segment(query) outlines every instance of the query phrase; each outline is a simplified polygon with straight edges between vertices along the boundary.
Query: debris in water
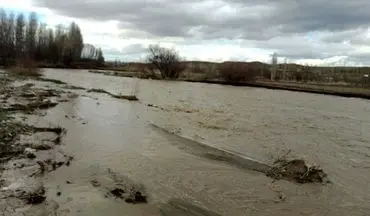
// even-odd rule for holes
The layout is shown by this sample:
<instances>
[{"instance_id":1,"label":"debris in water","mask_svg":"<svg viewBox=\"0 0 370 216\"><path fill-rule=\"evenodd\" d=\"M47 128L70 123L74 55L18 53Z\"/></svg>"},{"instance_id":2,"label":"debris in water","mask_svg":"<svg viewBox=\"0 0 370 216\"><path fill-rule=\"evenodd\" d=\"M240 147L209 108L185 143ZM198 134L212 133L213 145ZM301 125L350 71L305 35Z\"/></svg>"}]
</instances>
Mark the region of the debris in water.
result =
<instances>
[{"instance_id":1,"label":"debris in water","mask_svg":"<svg viewBox=\"0 0 370 216\"><path fill-rule=\"evenodd\" d=\"M120 188L116 188L110 191L110 193L116 197L119 198L123 199L121 198L123 198L123 194L126 192L122 189Z\"/></svg>"},{"instance_id":2,"label":"debris in water","mask_svg":"<svg viewBox=\"0 0 370 216\"><path fill-rule=\"evenodd\" d=\"M33 153L37 150L30 148L25 148L24 153L25 154L27 158L32 159L36 158L36 155Z\"/></svg>"},{"instance_id":3,"label":"debris in water","mask_svg":"<svg viewBox=\"0 0 370 216\"><path fill-rule=\"evenodd\" d=\"M23 195L21 195L21 198L27 201L28 204L32 204L36 205L42 203L46 199L45 195L45 191L44 187L41 187L36 190L30 193L23 193Z\"/></svg>"},{"instance_id":4,"label":"debris in water","mask_svg":"<svg viewBox=\"0 0 370 216\"><path fill-rule=\"evenodd\" d=\"M36 109L48 109L56 106L59 103L49 102L51 101L46 101L44 102L34 102L27 104L11 104L9 108L5 108L4 111L23 111L27 112L28 111L32 111Z\"/></svg>"},{"instance_id":5,"label":"debris in water","mask_svg":"<svg viewBox=\"0 0 370 216\"><path fill-rule=\"evenodd\" d=\"M44 78L39 77L35 80L47 82L51 82L57 84L67 84L67 83L60 80L45 78Z\"/></svg>"},{"instance_id":6,"label":"debris in water","mask_svg":"<svg viewBox=\"0 0 370 216\"><path fill-rule=\"evenodd\" d=\"M120 99L124 99L132 101L138 101L138 98L134 95L116 95L107 91L103 89L93 89L95 88L87 90L87 92L104 93L109 95L114 98Z\"/></svg>"},{"instance_id":7,"label":"debris in water","mask_svg":"<svg viewBox=\"0 0 370 216\"><path fill-rule=\"evenodd\" d=\"M142 192L137 192L136 191L135 196L134 202L137 203L147 203L147 199L145 195L144 197L141 193Z\"/></svg>"},{"instance_id":8,"label":"debris in water","mask_svg":"<svg viewBox=\"0 0 370 216\"><path fill-rule=\"evenodd\" d=\"M57 169L57 165L56 161L53 161L52 164L52 169L55 170Z\"/></svg>"},{"instance_id":9,"label":"debris in water","mask_svg":"<svg viewBox=\"0 0 370 216\"><path fill-rule=\"evenodd\" d=\"M37 161L37 163L40 167L40 172L42 175L45 171L45 164L41 161Z\"/></svg>"},{"instance_id":10,"label":"debris in water","mask_svg":"<svg viewBox=\"0 0 370 216\"><path fill-rule=\"evenodd\" d=\"M61 192L57 192L56 194L57 196L61 196Z\"/></svg>"},{"instance_id":11,"label":"debris in water","mask_svg":"<svg viewBox=\"0 0 370 216\"><path fill-rule=\"evenodd\" d=\"M326 179L327 175L323 171L323 170L316 166L310 166L306 164L304 160L299 159L289 160L291 161L279 159L281 160L276 161L275 166L271 168L267 174L270 177L278 180L282 179L294 181L298 183L320 183L329 182Z\"/></svg>"},{"instance_id":12,"label":"debris in water","mask_svg":"<svg viewBox=\"0 0 370 216\"><path fill-rule=\"evenodd\" d=\"M93 180L91 180L91 184L95 187L99 187L100 185L100 183L95 179Z\"/></svg>"}]
</instances>

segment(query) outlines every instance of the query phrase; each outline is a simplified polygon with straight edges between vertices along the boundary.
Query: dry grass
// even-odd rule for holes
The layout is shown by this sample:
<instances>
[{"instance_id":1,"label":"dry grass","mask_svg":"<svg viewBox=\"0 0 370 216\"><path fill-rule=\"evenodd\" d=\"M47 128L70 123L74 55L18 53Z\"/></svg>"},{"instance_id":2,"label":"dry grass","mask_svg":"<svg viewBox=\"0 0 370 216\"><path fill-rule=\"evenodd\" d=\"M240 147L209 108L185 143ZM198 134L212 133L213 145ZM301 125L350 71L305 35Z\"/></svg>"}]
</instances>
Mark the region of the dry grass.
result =
<instances>
[{"instance_id":1,"label":"dry grass","mask_svg":"<svg viewBox=\"0 0 370 216\"><path fill-rule=\"evenodd\" d=\"M28 68L16 66L16 67L9 68L6 70L10 73L8 74L19 76L37 77L43 76L38 68Z\"/></svg>"},{"instance_id":2,"label":"dry grass","mask_svg":"<svg viewBox=\"0 0 370 216\"><path fill-rule=\"evenodd\" d=\"M41 72L36 63L36 62L26 58L27 59L19 60L16 65L16 66L9 68L7 70L11 75L22 76L34 77L38 77L42 76Z\"/></svg>"}]
</instances>

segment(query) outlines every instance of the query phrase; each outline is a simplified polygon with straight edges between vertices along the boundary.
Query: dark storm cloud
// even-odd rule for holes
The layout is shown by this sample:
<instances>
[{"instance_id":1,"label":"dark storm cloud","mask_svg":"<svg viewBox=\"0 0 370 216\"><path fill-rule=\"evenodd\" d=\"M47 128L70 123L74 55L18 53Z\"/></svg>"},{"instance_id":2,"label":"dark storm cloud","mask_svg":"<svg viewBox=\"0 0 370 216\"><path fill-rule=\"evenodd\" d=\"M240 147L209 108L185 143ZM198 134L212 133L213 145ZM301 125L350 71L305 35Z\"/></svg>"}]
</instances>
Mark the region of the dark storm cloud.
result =
<instances>
[{"instance_id":1,"label":"dark storm cloud","mask_svg":"<svg viewBox=\"0 0 370 216\"><path fill-rule=\"evenodd\" d=\"M35 5L49 8L61 14L76 17L100 20L117 20L121 22L121 26L141 30L157 36L168 36L191 37L193 33L189 33L194 28L199 27L200 34L207 38L224 36L228 38L243 37L250 39L268 39L276 35L300 33L325 30L334 31L342 31L370 25L370 5L367 0L346 1L340 0L330 2L319 0L244 0L231 0L219 1L215 0L197 1L178 1L162 0L158 1L140 0L123 1L115 0L105 1L61 0L35 0Z\"/></svg>"},{"instance_id":2,"label":"dark storm cloud","mask_svg":"<svg viewBox=\"0 0 370 216\"><path fill-rule=\"evenodd\" d=\"M88 2L83 0L33 0L36 6L48 8L59 14L74 17L104 21L111 20L117 20L121 29L126 30L121 38L152 38L156 40L166 37L178 37L185 38L184 45L189 41L201 42L203 40L213 40L222 38L231 40L243 39L247 47L255 47L278 52L283 56L294 59L307 58L327 58L333 56L347 55L355 50L355 46L364 45L370 45L366 33L370 23L370 5L367 0L338 0L330 2L321 0L197 0L154 0L97 0ZM305 36L314 32L317 37L315 42L307 41ZM136 47L140 52L141 47Z\"/></svg>"}]
</instances>

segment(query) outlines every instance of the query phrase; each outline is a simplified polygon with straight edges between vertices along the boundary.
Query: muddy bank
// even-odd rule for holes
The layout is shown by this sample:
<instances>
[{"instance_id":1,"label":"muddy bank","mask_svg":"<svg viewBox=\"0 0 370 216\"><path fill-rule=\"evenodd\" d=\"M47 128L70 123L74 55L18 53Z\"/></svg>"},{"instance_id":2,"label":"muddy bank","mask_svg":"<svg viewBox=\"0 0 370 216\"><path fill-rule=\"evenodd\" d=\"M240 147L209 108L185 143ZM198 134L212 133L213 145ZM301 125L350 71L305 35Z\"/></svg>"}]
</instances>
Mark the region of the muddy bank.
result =
<instances>
[{"instance_id":1,"label":"muddy bank","mask_svg":"<svg viewBox=\"0 0 370 216\"><path fill-rule=\"evenodd\" d=\"M35 115L39 116L44 114L40 110L46 110L57 105L59 100L67 100L71 99L71 94L60 89L48 89L36 87L32 82L32 79L9 77L4 74L0 79L1 84L0 91L1 98L0 115L0 212L7 216L18 214L19 215L53 215L57 207L53 200L49 199L46 195L47 190L44 186L42 180L43 176L63 166L69 166L74 158L64 153L61 147L62 140L66 130L58 126L53 127L48 125L41 127L37 127L33 125L27 124L27 117ZM21 112L24 118L15 118Z\"/></svg>"},{"instance_id":2,"label":"muddy bank","mask_svg":"<svg viewBox=\"0 0 370 216\"><path fill-rule=\"evenodd\" d=\"M200 83L218 84L223 85L240 86L253 87L270 89L279 90L283 90L301 92L312 93L316 94L329 95L345 97L353 98L357 98L370 99L370 91L368 88L348 87L342 87L338 86L334 87L328 86L328 88L324 85L315 85L311 84L303 85L297 84L295 85L276 82L258 82L260 81L244 83L237 82L237 83L214 80L199 81L195 80L184 80L182 81Z\"/></svg>"},{"instance_id":3,"label":"muddy bank","mask_svg":"<svg viewBox=\"0 0 370 216\"><path fill-rule=\"evenodd\" d=\"M131 101L138 101L138 98L134 95L116 95L107 91L103 89L96 89L92 88L94 89L90 89L86 91L88 92L103 93L109 95L114 98L121 99L123 99Z\"/></svg>"},{"instance_id":4,"label":"muddy bank","mask_svg":"<svg viewBox=\"0 0 370 216\"><path fill-rule=\"evenodd\" d=\"M318 94L329 95L345 97L356 98L370 99L370 89L365 87L332 86L326 85L304 84L295 83L273 82L258 81L252 82L229 82L221 80L208 80L186 79L173 80L176 81L181 81L199 83L204 83L225 85L238 86L242 86L262 88L281 90L286 90L291 91L302 92ZM132 77L139 77L138 74L140 73L132 72L125 72L103 71L96 71L92 70L88 72L102 74L111 76Z\"/></svg>"},{"instance_id":5,"label":"muddy bank","mask_svg":"<svg viewBox=\"0 0 370 216\"><path fill-rule=\"evenodd\" d=\"M161 205L160 210L162 216L220 216L219 214L207 209L202 208L191 203L183 201L184 200L178 199L171 199L165 204Z\"/></svg>"}]
</instances>

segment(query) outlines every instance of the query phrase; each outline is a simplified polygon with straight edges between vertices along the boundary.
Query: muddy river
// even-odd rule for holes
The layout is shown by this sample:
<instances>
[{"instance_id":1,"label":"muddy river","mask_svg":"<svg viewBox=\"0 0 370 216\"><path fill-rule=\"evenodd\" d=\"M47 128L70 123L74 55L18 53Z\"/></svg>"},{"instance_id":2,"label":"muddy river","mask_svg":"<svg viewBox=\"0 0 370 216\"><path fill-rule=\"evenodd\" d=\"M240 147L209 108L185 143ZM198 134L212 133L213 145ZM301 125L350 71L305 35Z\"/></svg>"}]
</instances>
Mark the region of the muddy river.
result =
<instances>
[{"instance_id":1,"label":"muddy river","mask_svg":"<svg viewBox=\"0 0 370 216\"><path fill-rule=\"evenodd\" d=\"M125 215L129 216L182 215L228 215L232 216L257 215L370 215L370 189L368 183L370 176L370 101L366 100L284 91L269 90L261 88L237 87L195 83L146 80L109 76L76 70L61 70L47 69L44 73L47 78L57 79L72 85L88 88L100 88L115 94L136 94L140 101L135 102L116 99L103 94L83 93L71 102L61 104L49 110L43 118L34 120L36 124L44 120L64 127L68 131L62 141L64 150L74 155L75 161L71 166L61 168L47 176L44 181L48 195L58 203L60 215ZM233 166L221 160L211 160L196 154L197 149L190 149L179 139L150 125L156 125L178 135L255 159L270 164L279 157L290 151L289 157L303 159L324 169L332 183L327 185L313 184L301 184L285 181L274 181L262 173ZM131 205L119 200L107 199L101 189L90 184L93 178L102 181L110 174L107 170L142 185L148 197L148 204ZM213 212L196 213L194 205ZM61 195L55 195L57 191L62 191Z\"/></svg>"}]
</instances>

